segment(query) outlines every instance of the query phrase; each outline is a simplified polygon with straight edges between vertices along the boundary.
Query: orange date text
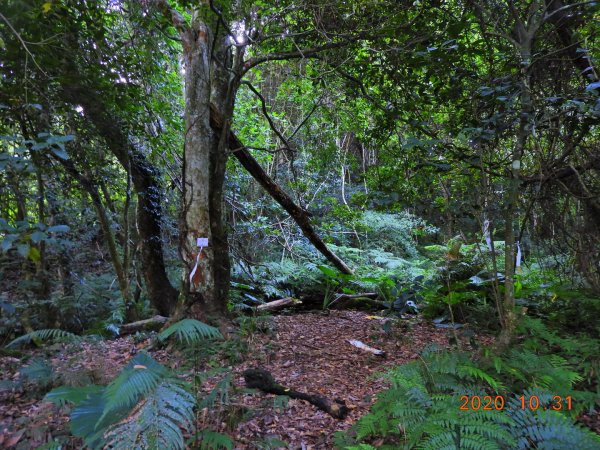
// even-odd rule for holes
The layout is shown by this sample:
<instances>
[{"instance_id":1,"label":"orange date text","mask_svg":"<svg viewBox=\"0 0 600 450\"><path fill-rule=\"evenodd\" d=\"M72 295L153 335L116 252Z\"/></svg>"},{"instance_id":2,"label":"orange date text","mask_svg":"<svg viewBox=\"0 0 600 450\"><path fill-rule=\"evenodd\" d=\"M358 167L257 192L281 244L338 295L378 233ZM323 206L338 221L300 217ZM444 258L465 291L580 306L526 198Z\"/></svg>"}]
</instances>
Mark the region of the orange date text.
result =
<instances>
[{"instance_id":1,"label":"orange date text","mask_svg":"<svg viewBox=\"0 0 600 450\"><path fill-rule=\"evenodd\" d=\"M543 404L537 395L532 395L528 396L522 395L517 398L516 407L514 403L512 408L525 410L526 409L534 411L539 409L560 411L564 410L568 411L572 409L572 396L567 396L563 397L557 395L553 396L550 404ZM505 397L500 395L492 396L488 395L484 396L475 395L471 396L463 394L460 398L460 405L459 410L468 411L468 410L501 411L508 407Z\"/></svg>"}]
</instances>

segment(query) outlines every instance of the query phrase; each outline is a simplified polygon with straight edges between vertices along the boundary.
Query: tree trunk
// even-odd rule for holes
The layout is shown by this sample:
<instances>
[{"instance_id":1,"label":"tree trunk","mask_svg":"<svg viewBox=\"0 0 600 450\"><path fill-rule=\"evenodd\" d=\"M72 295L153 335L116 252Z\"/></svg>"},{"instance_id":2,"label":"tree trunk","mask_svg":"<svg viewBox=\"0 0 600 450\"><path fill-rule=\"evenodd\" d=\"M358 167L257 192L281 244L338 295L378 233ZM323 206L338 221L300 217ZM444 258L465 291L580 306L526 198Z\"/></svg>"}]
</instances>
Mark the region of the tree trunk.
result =
<instances>
[{"instance_id":1,"label":"tree trunk","mask_svg":"<svg viewBox=\"0 0 600 450\"><path fill-rule=\"evenodd\" d=\"M519 127L517 133L515 148L513 152L512 163L508 184L505 214L505 289L503 307L503 328L498 340L500 347L508 347L514 336L518 318L515 311L514 279L515 275L515 233L513 224L515 219L519 200L520 173L522 161L530 134L533 109L531 94L531 68L533 52L533 41L537 27L535 20L528 24L528 29L522 22L518 21L515 33L518 38L521 71L520 88L520 101L521 105Z\"/></svg>"},{"instance_id":2,"label":"tree trunk","mask_svg":"<svg viewBox=\"0 0 600 450\"><path fill-rule=\"evenodd\" d=\"M141 265L151 305L162 315L170 315L177 304L178 291L174 288L167 277L162 248L161 222L162 218L162 193L157 178L157 171L141 152L130 141L122 124L103 101L102 96L92 88L79 84L79 80L83 79L83 75L70 66L71 76L64 79L63 92L64 99L74 105L82 105L86 116L93 124L119 162L126 170L130 169L133 185L138 198L137 213L137 224L141 245Z\"/></svg>"},{"instance_id":3,"label":"tree trunk","mask_svg":"<svg viewBox=\"0 0 600 450\"><path fill-rule=\"evenodd\" d=\"M185 139L183 173L183 192L184 202L180 230L180 253L186 267L183 274L183 281L185 297L180 314L187 315L206 321L210 318L221 319L227 315L226 305L230 276L230 266L226 227L223 211L223 189L228 151L226 140L213 130L210 123L210 106L212 101L221 115L226 118L224 126L228 131L236 91L239 85L239 78L233 73L239 73L242 49L231 45L224 34L213 36L202 16L204 8L194 13L189 27L176 11L171 11L174 21L178 24L183 43L185 72ZM208 246L199 248L196 241L200 238L208 238Z\"/></svg>"},{"instance_id":4,"label":"tree trunk","mask_svg":"<svg viewBox=\"0 0 600 450\"><path fill-rule=\"evenodd\" d=\"M129 321L135 320L134 310L130 302L129 279L127 272L124 268L117 250L115 239L110 226L110 222L97 187L91 181L85 177L78 171L70 160L64 160L57 157L56 159L64 167L68 174L72 176L90 196L106 241L113 266L116 275L126 311L126 320Z\"/></svg>"}]
</instances>

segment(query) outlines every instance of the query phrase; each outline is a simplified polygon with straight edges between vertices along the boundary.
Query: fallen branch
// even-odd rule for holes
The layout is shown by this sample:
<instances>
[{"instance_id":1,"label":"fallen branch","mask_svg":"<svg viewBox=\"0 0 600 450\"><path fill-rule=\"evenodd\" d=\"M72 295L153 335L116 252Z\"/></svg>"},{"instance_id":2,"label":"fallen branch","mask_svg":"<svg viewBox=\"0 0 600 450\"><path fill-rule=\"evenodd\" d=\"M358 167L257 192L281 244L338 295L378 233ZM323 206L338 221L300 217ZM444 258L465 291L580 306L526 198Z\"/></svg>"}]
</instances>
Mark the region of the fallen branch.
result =
<instances>
[{"instance_id":1,"label":"fallen branch","mask_svg":"<svg viewBox=\"0 0 600 450\"><path fill-rule=\"evenodd\" d=\"M302 301L291 297L287 297L289 298L285 298L277 300L262 304L256 307L256 311L274 311L282 309L288 306L292 306L302 304Z\"/></svg>"},{"instance_id":2,"label":"fallen branch","mask_svg":"<svg viewBox=\"0 0 600 450\"><path fill-rule=\"evenodd\" d=\"M377 356L381 356L384 357L386 356L386 352L384 350L376 349L367 345L360 341L356 340L348 340L347 342L356 347L371 353Z\"/></svg>"},{"instance_id":3,"label":"fallen branch","mask_svg":"<svg viewBox=\"0 0 600 450\"><path fill-rule=\"evenodd\" d=\"M127 324L122 325L119 330L119 334L122 335L132 334L141 331L157 331L161 329L165 324L168 321L168 317L157 315L151 318L134 322Z\"/></svg>"},{"instance_id":4,"label":"fallen branch","mask_svg":"<svg viewBox=\"0 0 600 450\"><path fill-rule=\"evenodd\" d=\"M243 372L244 379L247 387L251 388L255 388L267 393L278 395L284 395L294 399L300 399L308 402L315 406L319 409L326 412L336 419L344 419L348 413L348 409L343 401L339 400L331 400L321 396L308 394L292 390L278 384L270 373L266 370L255 368L257 369L248 369Z\"/></svg>"},{"instance_id":5,"label":"fallen branch","mask_svg":"<svg viewBox=\"0 0 600 450\"><path fill-rule=\"evenodd\" d=\"M351 294L338 293L328 306L329 308L333 308L342 309L350 307L357 307L364 306L365 303L371 305L376 308L385 309L386 305L381 301L377 300L378 294L376 293Z\"/></svg>"}]
</instances>

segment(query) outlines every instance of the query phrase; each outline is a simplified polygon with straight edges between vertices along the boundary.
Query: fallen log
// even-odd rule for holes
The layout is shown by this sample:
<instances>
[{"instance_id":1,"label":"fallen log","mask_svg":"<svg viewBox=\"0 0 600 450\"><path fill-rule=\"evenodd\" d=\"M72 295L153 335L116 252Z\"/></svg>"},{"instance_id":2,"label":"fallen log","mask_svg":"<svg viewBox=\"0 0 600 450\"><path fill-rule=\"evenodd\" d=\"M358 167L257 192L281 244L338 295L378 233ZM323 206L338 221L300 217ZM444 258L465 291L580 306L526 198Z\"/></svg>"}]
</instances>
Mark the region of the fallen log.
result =
<instances>
[{"instance_id":1,"label":"fallen log","mask_svg":"<svg viewBox=\"0 0 600 450\"><path fill-rule=\"evenodd\" d=\"M256 369L248 369L243 372L244 379L247 387L258 389L264 392L277 395L284 395L294 399L300 399L308 402L337 419L344 419L348 413L348 409L343 401L337 399L333 400L317 395L313 395L301 392L295 391L278 384L270 373L263 369L254 368Z\"/></svg>"},{"instance_id":2,"label":"fallen log","mask_svg":"<svg viewBox=\"0 0 600 450\"><path fill-rule=\"evenodd\" d=\"M262 312L267 311L274 311L282 309L288 306L292 306L302 304L302 301L291 297L287 297L289 298L285 298L258 305L255 310Z\"/></svg>"},{"instance_id":3,"label":"fallen log","mask_svg":"<svg viewBox=\"0 0 600 450\"><path fill-rule=\"evenodd\" d=\"M376 293L350 294L338 293L328 306L329 308L338 309L344 309L352 307L363 308L367 304L374 308L385 309L386 307L384 302L377 300L378 294Z\"/></svg>"},{"instance_id":4,"label":"fallen log","mask_svg":"<svg viewBox=\"0 0 600 450\"><path fill-rule=\"evenodd\" d=\"M347 342L356 347L371 353L377 356L381 356L384 357L386 356L386 352L384 350L376 349L367 345L362 342L358 340L348 340Z\"/></svg>"},{"instance_id":5,"label":"fallen log","mask_svg":"<svg viewBox=\"0 0 600 450\"><path fill-rule=\"evenodd\" d=\"M165 325L169 318L158 315L154 316L154 317L122 325L119 329L119 335L126 335L135 333L139 331L158 331Z\"/></svg>"}]
</instances>

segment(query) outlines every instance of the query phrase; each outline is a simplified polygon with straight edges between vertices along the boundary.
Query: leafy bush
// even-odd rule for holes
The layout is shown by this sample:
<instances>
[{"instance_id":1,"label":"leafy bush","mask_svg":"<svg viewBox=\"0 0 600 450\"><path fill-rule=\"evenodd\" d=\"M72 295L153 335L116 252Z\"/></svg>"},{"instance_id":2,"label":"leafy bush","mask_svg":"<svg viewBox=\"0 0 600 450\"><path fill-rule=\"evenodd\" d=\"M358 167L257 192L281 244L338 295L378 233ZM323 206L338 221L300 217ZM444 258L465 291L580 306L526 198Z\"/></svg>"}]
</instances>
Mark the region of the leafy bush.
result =
<instances>
[{"instance_id":1,"label":"leafy bush","mask_svg":"<svg viewBox=\"0 0 600 450\"><path fill-rule=\"evenodd\" d=\"M361 221L362 228L367 232L366 248L377 248L393 254L413 258L418 256L416 241L416 235L433 234L437 232L436 228L429 225L423 220L409 213L405 212L395 214L372 211L365 211Z\"/></svg>"}]
</instances>

